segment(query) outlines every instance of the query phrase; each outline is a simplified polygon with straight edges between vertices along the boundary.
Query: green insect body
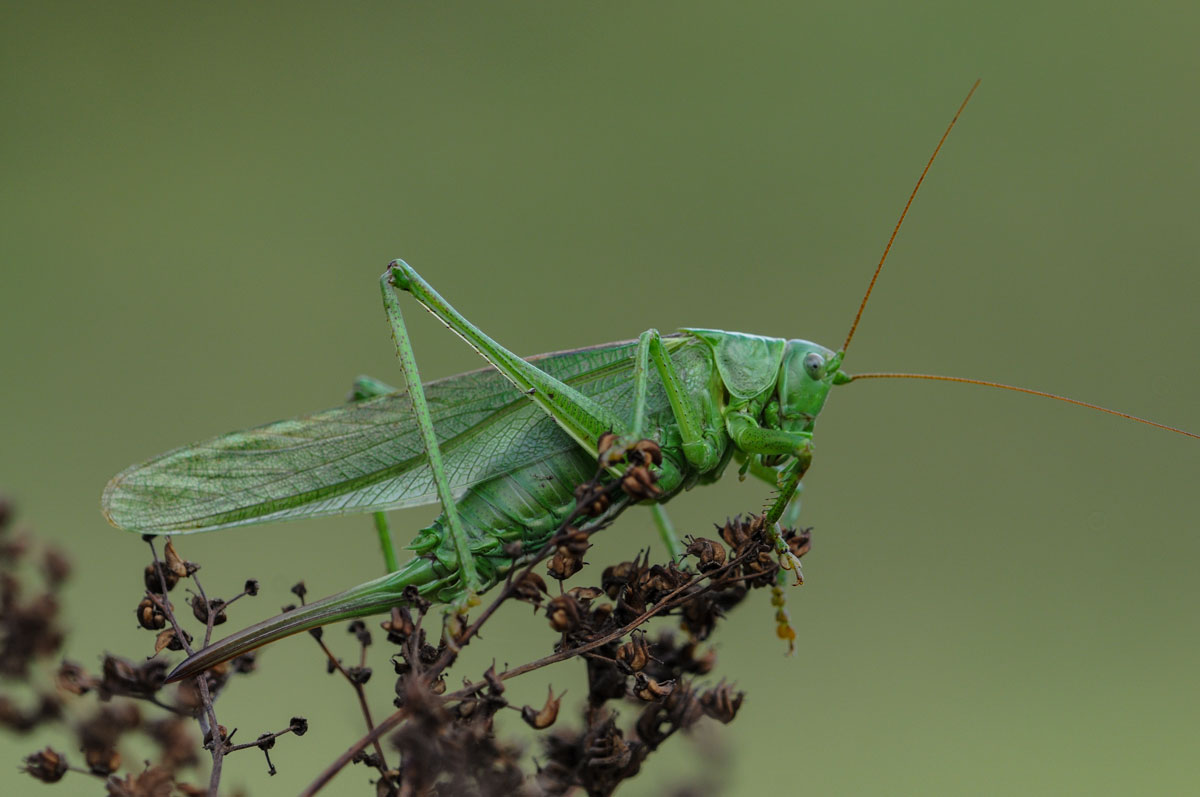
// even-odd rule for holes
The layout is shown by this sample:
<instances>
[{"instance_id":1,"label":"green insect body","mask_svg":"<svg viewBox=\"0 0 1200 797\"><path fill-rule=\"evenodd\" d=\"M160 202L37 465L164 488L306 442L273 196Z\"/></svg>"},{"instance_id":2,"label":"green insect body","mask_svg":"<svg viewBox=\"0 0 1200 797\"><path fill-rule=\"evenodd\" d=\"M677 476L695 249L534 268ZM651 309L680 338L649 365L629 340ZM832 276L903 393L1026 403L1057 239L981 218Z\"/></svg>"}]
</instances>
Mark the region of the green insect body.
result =
<instances>
[{"instance_id":1,"label":"green insect body","mask_svg":"<svg viewBox=\"0 0 1200 797\"><path fill-rule=\"evenodd\" d=\"M189 674L242 651L329 622L388 611L411 584L430 600L460 603L470 590L485 591L520 561L505 553L509 543L521 541L523 551L537 551L573 508L575 486L595 476L597 459L494 367L422 385L478 581L466 585L445 513L420 532L409 547L417 555L405 565L379 579L240 631L187 663ZM431 470L415 428L412 397L374 380L359 379L352 404L299 419L278 422L173 451L123 472L110 482L102 501L106 516L116 526L141 533L186 533L289 518L390 510L437 501ZM686 401L707 432L703 468L690 461L663 380L649 373L643 395L643 436L657 440L662 449L658 502L664 502L685 489L718 479L735 456L761 476L773 472L796 445L807 441L830 386L839 378L835 353L816 344L713 330L687 330L661 339ZM637 401L635 382L639 343L632 341L531 357L529 363L617 413L630 416ZM611 518L628 506L623 496L605 514ZM762 440L762 432L784 432L780 439ZM740 448L731 433L742 438L749 451Z\"/></svg>"}]
</instances>

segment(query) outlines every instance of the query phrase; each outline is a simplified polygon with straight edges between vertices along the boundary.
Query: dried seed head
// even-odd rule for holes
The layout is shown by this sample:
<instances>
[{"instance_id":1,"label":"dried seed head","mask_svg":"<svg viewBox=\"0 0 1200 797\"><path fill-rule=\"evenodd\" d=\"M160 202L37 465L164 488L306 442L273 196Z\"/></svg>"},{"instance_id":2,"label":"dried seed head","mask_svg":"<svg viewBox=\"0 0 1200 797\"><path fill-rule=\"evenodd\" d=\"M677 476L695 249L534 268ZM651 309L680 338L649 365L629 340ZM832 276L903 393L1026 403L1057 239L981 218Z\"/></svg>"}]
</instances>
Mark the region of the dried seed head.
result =
<instances>
[{"instance_id":1,"label":"dried seed head","mask_svg":"<svg viewBox=\"0 0 1200 797\"><path fill-rule=\"evenodd\" d=\"M583 556L591 546L588 533L572 526L568 526L562 535L559 544L558 550L563 551L576 556Z\"/></svg>"},{"instance_id":2,"label":"dried seed head","mask_svg":"<svg viewBox=\"0 0 1200 797\"><path fill-rule=\"evenodd\" d=\"M597 450L599 458L605 459L619 439L618 435L610 431L601 434L597 441ZM619 459L611 459L609 464L619 461Z\"/></svg>"},{"instance_id":3,"label":"dried seed head","mask_svg":"<svg viewBox=\"0 0 1200 797\"><path fill-rule=\"evenodd\" d=\"M610 497L597 482L585 482L576 486L574 494L579 510L588 516L595 517L601 515L609 508L611 501Z\"/></svg>"},{"instance_id":4,"label":"dried seed head","mask_svg":"<svg viewBox=\"0 0 1200 797\"><path fill-rule=\"evenodd\" d=\"M732 722L744 699L744 692L735 692L732 686L722 680L717 686L703 693L698 700L705 714L725 724Z\"/></svg>"},{"instance_id":5,"label":"dried seed head","mask_svg":"<svg viewBox=\"0 0 1200 797\"><path fill-rule=\"evenodd\" d=\"M165 565L167 570L173 573L179 578L187 577L198 570L198 566L183 559L178 553L174 546L173 541L169 539L165 546Z\"/></svg>"},{"instance_id":6,"label":"dried seed head","mask_svg":"<svg viewBox=\"0 0 1200 797\"><path fill-rule=\"evenodd\" d=\"M636 630L632 635L630 641L621 646L618 650L616 656L617 661L630 671L635 672L641 671L650 661L649 647L642 632Z\"/></svg>"},{"instance_id":7,"label":"dried seed head","mask_svg":"<svg viewBox=\"0 0 1200 797\"><path fill-rule=\"evenodd\" d=\"M553 578L560 581L565 580L581 570L583 566L582 558L559 549L547 564L547 572Z\"/></svg>"},{"instance_id":8,"label":"dried seed head","mask_svg":"<svg viewBox=\"0 0 1200 797\"><path fill-rule=\"evenodd\" d=\"M726 558L726 552L723 546L711 539L700 537L692 537L685 553L697 557L697 570L703 574L719 568L724 565Z\"/></svg>"},{"instance_id":9,"label":"dried seed head","mask_svg":"<svg viewBox=\"0 0 1200 797\"><path fill-rule=\"evenodd\" d=\"M179 576L165 567L162 562L152 562L144 568L144 583L147 590L151 592L158 593L162 591L164 581L169 592L178 582Z\"/></svg>"},{"instance_id":10,"label":"dried seed head","mask_svg":"<svg viewBox=\"0 0 1200 797\"><path fill-rule=\"evenodd\" d=\"M249 579L244 583L243 592L247 595L252 597L257 595L260 589L260 585L257 579Z\"/></svg>"},{"instance_id":11,"label":"dried seed head","mask_svg":"<svg viewBox=\"0 0 1200 797\"><path fill-rule=\"evenodd\" d=\"M530 706L523 707L521 713L523 720L533 728L537 730L541 730L551 726L556 721L562 696L555 697L550 687L547 699L542 709L538 710Z\"/></svg>"},{"instance_id":12,"label":"dried seed head","mask_svg":"<svg viewBox=\"0 0 1200 797\"><path fill-rule=\"evenodd\" d=\"M660 447L657 442L649 438L645 438L638 441L634 446L634 456L630 458L639 461L643 466L653 465L658 466L662 464L663 456Z\"/></svg>"},{"instance_id":13,"label":"dried seed head","mask_svg":"<svg viewBox=\"0 0 1200 797\"><path fill-rule=\"evenodd\" d=\"M788 545L791 552L795 557L799 558L803 556L811 550L812 527L798 529L791 529L785 530L783 536Z\"/></svg>"},{"instance_id":14,"label":"dried seed head","mask_svg":"<svg viewBox=\"0 0 1200 797\"><path fill-rule=\"evenodd\" d=\"M540 575L532 571L527 571L513 583L513 595L518 599L532 604L536 606L540 606L543 594L547 596L548 592L545 582Z\"/></svg>"},{"instance_id":15,"label":"dried seed head","mask_svg":"<svg viewBox=\"0 0 1200 797\"><path fill-rule=\"evenodd\" d=\"M157 603L147 596L141 600L137 607L136 614L139 624L144 628L150 630L159 630L166 626L167 619L165 614L159 607Z\"/></svg>"},{"instance_id":16,"label":"dried seed head","mask_svg":"<svg viewBox=\"0 0 1200 797\"><path fill-rule=\"evenodd\" d=\"M674 690L674 682L660 682L639 672L635 675L634 694L640 699L647 702L658 701L670 695Z\"/></svg>"},{"instance_id":17,"label":"dried seed head","mask_svg":"<svg viewBox=\"0 0 1200 797\"><path fill-rule=\"evenodd\" d=\"M553 598L548 602L546 612L552 628L561 633L566 633L576 630L581 624L583 613L582 607L574 597L568 594L563 594Z\"/></svg>"},{"instance_id":18,"label":"dried seed head","mask_svg":"<svg viewBox=\"0 0 1200 797\"><path fill-rule=\"evenodd\" d=\"M61 690L76 695L82 695L97 687L97 680L88 675L80 665L64 660L60 665L55 677L56 686Z\"/></svg>"},{"instance_id":19,"label":"dried seed head","mask_svg":"<svg viewBox=\"0 0 1200 797\"><path fill-rule=\"evenodd\" d=\"M298 597L303 605L307 593L307 589L304 581L300 581L293 585L289 590Z\"/></svg>"},{"instance_id":20,"label":"dried seed head","mask_svg":"<svg viewBox=\"0 0 1200 797\"><path fill-rule=\"evenodd\" d=\"M418 589L415 585L410 585L405 587L402 593L402 600L420 614L426 613L429 609L431 605L430 601L423 597Z\"/></svg>"},{"instance_id":21,"label":"dried seed head","mask_svg":"<svg viewBox=\"0 0 1200 797\"><path fill-rule=\"evenodd\" d=\"M68 770L68 765L65 757L48 746L43 751L27 756L23 761L22 771L45 783L55 783L62 779Z\"/></svg>"},{"instance_id":22,"label":"dried seed head","mask_svg":"<svg viewBox=\"0 0 1200 797\"><path fill-rule=\"evenodd\" d=\"M119 769L121 762L121 756L115 748L88 748L84 750L85 762L92 773L101 776L106 776Z\"/></svg>"},{"instance_id":23,"label":"dried seed head","mask_svg":"<svg viewBox=\"0 0 1200 797\"><path fill-rule=\"evenodd\" d=\"M165 648L174 651L182 651L184 646L176 632L176 628L166 628L157 635L155 642L155 654L159 653ZM185 630L182 630L183 637L189 644L192 640L192 635Z\"/></svg>"},{"instance_id":24,"label":"dried seed head","mask_svg":"<svg viewBox=\"0 0 1200 797\"><path fill-rule=\"evenodd\" d=\"M222 624L228 620L225 611L226 602L218 597L207 601L198 595L194 595L190 602L194 617L201 623L208 624L210 610L213 616L212 622L214 626Z\"/></svg>"},{"instance_id":25,"label":"dried seed head","mask_svg":"<svg viewBox=\"0 0 1200 797\"><path fill-rule=\"evenodd\" d=\"M657 475L647 467L643 465L630 466L621 479L621 489L635 501L652 499L662 495L662 490L656 485Z\"/></svg>"},{"instance_id":26,"label":"dried seed head","mask_svg":"<svg viewBox=\"0 0 1200 797\"><path fill-rule=\"evenodd\" d=\"M637 578L640 568L637 562L627 561L606 568L603 573L601 583L603 588L610 599L616 600L624 588Z\"/></svg>"},{"instance_id":27,"label":"dried seed head","mask_svg":"<svg viewBox=\"0 0 1200 797\"><path fill-rule=\"evenodd\" d=\"M308 730L308 721L306 718L297 716L298 717L292 717L289 722L289 727L292 733L297 736L303 736Z\"/></svg>"},{"instance_id":28,"label":"dried seed head","mask_svg":"<svg viewBox=\"0 0 1200 797\"><path fill-rule=\"evenodd\" d=\"M402 645L415 630L415 624L409 610L405 607L393 607L389 619L380 624L387 633L387 639L391 644Z\"/></svg>"},{"instance_id":29,"label":"dried seed head","mask_svg":"<svg viewBox=\"0 0 1200 797\"><path fill-rule=\"evenodd\" d=\"M229 735L227 728L223 725L218 724L217 729L219 738L222 743L228 743ZM213 740L213 734L211 728L203 737L203 744L206 748L210 746Z\"/></svg>"},{"instance_id":30,"label":"dried seed head","mask_svg":"<svg viewBox=\"0 0 1200 797\"><path fill-rule=\"evenodd\" d=\"M578 600L585 606L589 605L591 601L604 594L599 588L593 587L578 586L570 589L567 593Z\"/></svg>"}]
</instances>

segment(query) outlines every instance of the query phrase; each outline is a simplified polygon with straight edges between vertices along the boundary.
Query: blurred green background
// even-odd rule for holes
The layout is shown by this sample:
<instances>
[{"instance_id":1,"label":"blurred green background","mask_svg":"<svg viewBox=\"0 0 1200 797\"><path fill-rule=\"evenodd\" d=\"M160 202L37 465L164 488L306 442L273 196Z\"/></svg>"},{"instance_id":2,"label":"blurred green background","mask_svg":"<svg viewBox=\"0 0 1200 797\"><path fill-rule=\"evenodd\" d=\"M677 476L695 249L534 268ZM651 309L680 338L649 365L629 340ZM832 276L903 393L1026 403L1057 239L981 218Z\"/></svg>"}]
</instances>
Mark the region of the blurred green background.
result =
<instances>
[{"instance_id":1,"label":"blurred green background","mask_svg":"<svg viewBox=\"0 0 1200 797\"><path fill-rule=\"evenodd\" d=\"M899 239L848 360L849 370L914 369L1018 382L1197 429L1197 342L1200 19L1195 3L694 3L351 5L5 4L0 25L0 226L4 418L0 487L19 502L24 520L69 548L80 568L68 594L69 656L94 667L102 649L135 655L149 644L132 619L145 546L104 524L97 505L105 480L131 463L195 439L337 404L358 372L399 381L375 282L387 259L404 256L481 328L521 354L633 337L647 327L709 326L839 343L909 189L972 79L985 81L933 170ZM730 755L707 768L682 740L623 793L646 794L688 772L726 782L731 793L1185 793L1200 781L1195 718L1200 710L1194 486L1200 463L1197 441L1052 403L964 386L880 381L836 390L821 419L804 512L816 535L805 586L789 595L800 639L797 657L784 658L762 593L719 633L720 671L750 692L740 717L720 736ZM233 616L236 625L273 613L300 576L318 596L376 576L380 565L367 518L350 517L188 537L181 551L203 565L209 591L227 595L256 575L267 593ZM249 737L306 714L313 731L274 750L281 774L252 793L293 793L361 731L350 690L325 674L317 652L301 638L263 654L263 672L228 693L221 720ZM552 642L544 619L509 610L461 671L534 658ZM708 533L711 522L760 506L763 490L732 478L671 505L682 532ZM477 367L476 355L423 314L410 313L426 379ZM604 534L590 561L625 559L654 535L640 510ZM42 740L0 738L0 791L12 786L16 759ZM264 767L256 752L230 760L226 784L262 782ZM414 509L392 517L402 540L434 514ZM554 686L582 694L581 666L552 672ZM365 772L343 773L331 793L362 793ZM514 700L541 701L544 678L511 689ZM381 660L372 695L386 706L392 680Z\"/></svg>"}]
</instances>

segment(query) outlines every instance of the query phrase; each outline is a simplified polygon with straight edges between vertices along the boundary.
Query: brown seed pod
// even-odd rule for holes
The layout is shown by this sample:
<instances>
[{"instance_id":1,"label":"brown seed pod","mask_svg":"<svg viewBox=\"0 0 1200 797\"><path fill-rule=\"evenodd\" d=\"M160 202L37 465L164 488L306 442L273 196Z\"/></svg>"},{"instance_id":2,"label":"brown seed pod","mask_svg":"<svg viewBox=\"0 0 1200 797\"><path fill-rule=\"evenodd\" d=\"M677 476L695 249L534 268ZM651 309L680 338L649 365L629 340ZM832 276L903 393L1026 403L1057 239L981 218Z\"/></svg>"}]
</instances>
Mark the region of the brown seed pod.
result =
<instances>
[{"instance_id":1,"label":"brown seed pod","mask_svg":"<svg viewBox=\"0 0 1200 797\"><path fill-rule=\"evenodd\" d=\"M175 574L177 578L182 578L190 576L197 568L194 564L186 561L179 555L173 544L173 541L168 540L165 546L165 566L168 571Z\"/></svg>"},{"instance_id":2,"label":"brown seed pod","mask_svg":"<svg viewBox=\"0 0 1200 797\"><path fill-rule=\"evenodd\" d=\"M54 783L62 779L68 770L68 764L64 756L48 746L43 751L29 755L24 759L22 771L45 783Z\"/></svg>"},{"instance_id":3,"label":"brown seed pod","mask_svg":"<svg viewBox=\"0 0 1200 797\"><path fill-rule=\"evenodd\" d=\"M660 682L639 672L635 675L634 694L640 699L647 702L658 701L670 695L674 690L674 682Z\"/></svg>"},{"instance_id":4,"label":"brown seed pod","mask_svg":"<svg viewBox=\"0 0 1200 797\"><path fill-rule=\"evenodd\" d=\"M795 557L799 558L803 556L811 550L812 538L812 527L800 529L789 529L784 532L784 538L788 545L791 552Z\"/></svg>"},{"instance_id":5,"label":"brown seed pod","mask_svg":"<svg viewBox=\"0 0 1200 797\"><path fill-rule=\"evenodd\" d=\"M610 431L608 431L600 435L597 441L597 450L599 458L604 459L609 453L613 446L619 440L618 435Z\"/></svg>"},{"instance_id":6,"label":"brown seed pod","mask_svg":"<svg viewBox=\"0 0 1200 797\"><path fill-rule=\"evenodd\" d=\"M567 527L564 532L561 539L558 550L564 550L569 553L576 556L582 556L591 546L588 533L574 527Z\"/></svg>"},{"instance_id":7,"label":"brown seed pod","mask_svg":"<svg viewBox=\"0 0 1200 797\"><path fill-rule=\"evenodd\" d=\"M635 458L643 465L648 465L652 464L658 466L662 464L663 458L661 449L657 442L651 439L646 438L638 441L634 446Z\"/></svg>"},{"instance_id":8,"label":"brown seed pod","mask_svg":"<svg viewBox=\"0 0 1200 797\"><path fill-rule=\"evenodd\" d=\"M530 706L523 707L521 713L522 719L534 729L541 730L551 726L557 718L562 695L555 697L550 687L547 699L542 709L537 710Z\"/></svg>"},{"instance_id":9,"label":"brown seed pod","mask_svg":"<svg viewBox=\"0 0 1200 797\"><path fill-rule=\"evenodd\" d=\"M569 594L564 594L552 598L547 605L546 614L550 621L551 628L561 633L566 633L578 629L582 621L583 609L577 600Z\"/></svg>"},{"instance_id":10,"label":"brown seed pod","mask_svg":"<svg viewBox=\"0 0 1200 797\"><path fill-rule=\"evenodd\" d=\"M710 539L701 537L692 537L685 553L697 557L697 570L703 574L719 568L724 565L726 558L726 551L722 545Z\"/></svg>"},{"instance_id":11,"label":"brown seed pod","mask_svg":"<svg viewBox=\"0 0 1200 797\"><path fill-rule=\"evenodd\" d=\"M635 631L632 635L630 641L622 645L618 650L616 656L617 661L633 672L638 672L645 668L651 658L648 644L645 639L645 635L639 631Z\"/></svg>"},{"instance_id":12,"label":"brown seed pod","mask_svg":"<svg viewBox=\"0 0 1200 797\"><path fill-rule=\"evenodd\" d=\"M162 591L164 580L168 591L174 588L180 577L165 567L162 562L152 562L144 568L144 583L147 590L157 593ZM160 573L163 578L160 580Z\"/></svg>"},{"instance_id":13,"label":"brown seed pod","mask_svg":"<svg viewBox=\"0 0 1200 797\"><path fill-rule=\"evenodd\" d=\"M513 583L513 595L518 599L540 607L542 596L547 595L548 591L545 582L540 575L532 571L527 571Z\"/></svg>"},{"instance_id":14,"label":"brown seed pod","mask_svg":"<svg viewBox=\"0 0 1200 797\"><path fill-rule=\"evenodd\" d=\"M624 588L636 580L640 569L639 565L633 561L625 561L609 567L604 570L601 581L602 586L610 599L616 600Z\"/></svg>"},{"instance_id":15,"label":"brown seed pod","mask_svg":"<svg viewBox=\"0 0 1200 797\"><path fill-rule=\"evenodd\" d=\"M594 517L600 515L610 507L611 500L608 494L595 482L583 482L574 489L574 496L580 511L589 516Z\"/></svg>"},{"instance_id":16,"label":"brown seed pod","mask_svg":"<svg viewBox=\"0 0 1200 797\"><path fill-rule=\"evenodd\" d=\"M94 748L88 748L84 750L86 764L92 773L101 776L106 776L119 769L121 762L121 756L115 748L107 747L98 747Z\"/></svg>"},{"instance_id":17,"label":"brown seed pod","mask_svg":"<svg viewBox=\"0 0 1200 797\"><path fill-rule=\"evenodd\" d=\"M166 626L167 619L165 614L151 598L146 597L137 605L136 614L139 624L144 628L151 630L159 630Z\"/></svg>"},{"instance_id":18,"label":"brown seed pod","mask_svg":"<svg viewBox=\"0 0 1200 797\"><path fill-rule=\"evenodd\" d=\"M226 602L222 599L216 598L207 601L198 595L192 597L191 602L194 617L201 623L208 624L210 608L213 614L212 624L216 626L222 624L228 620L225 611Z\"/></svg>"},{"instance_id":19,"label":"brown seed pod","mask_svg":"<svg viewBox=\"0 0 1200 797\"><path fill-rule=\"evenodd\" d=\"M706 715L726 724L734 719L744 698L744 692L735 692L732 686L722 680L717 686L705 692L700 696L699 701Z\"/></svg>"},{"instance_id":20,"label":"brown seed pod","mask_svg":"<svg viewBox=\"0 0 1200 797\"><path fill-rule=\"evenodd\" d=\"M550 576L561 581L570 577L581 570L583 566L582 558L569 553L560 548L547 564L547 570Z\"/></svg>"},{"instance_id":21,"label":"brown seed pod","mask_svg":"<svg viewBox=\"0 0 1200 797\"><path fill-rule=\"evenodd\" d=\"M387 633L387 640L394 644L403 644L415 630L415 624L409 610L405 607L393 607L389 619L384 621L381 626Z\"/></svg>"},{"instance_id":22,"label":"brown seed pod","mask_svg":"<svg viewBox=\"0 0 1200 797\"><path fill-rule=\"evenodd\" d=\"M636 465L629 468L621 479L622 490L634 500L646 500L655 498L662 494L662 490L656 485L657 475L644 465Z\"/></svg>"}]
</instances>

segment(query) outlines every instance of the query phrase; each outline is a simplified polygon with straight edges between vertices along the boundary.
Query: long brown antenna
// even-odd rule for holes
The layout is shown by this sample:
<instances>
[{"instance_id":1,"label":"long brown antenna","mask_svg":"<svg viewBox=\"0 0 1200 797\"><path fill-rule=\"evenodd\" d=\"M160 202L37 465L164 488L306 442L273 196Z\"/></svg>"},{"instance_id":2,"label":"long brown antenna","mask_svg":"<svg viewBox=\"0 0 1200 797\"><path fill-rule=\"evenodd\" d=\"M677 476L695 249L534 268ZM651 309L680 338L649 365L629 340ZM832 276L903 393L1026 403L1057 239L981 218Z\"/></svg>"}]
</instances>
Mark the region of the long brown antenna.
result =
<instances>
[{"instance_id":1,"label":"long brown antenna","mask_svg":"<svg viewBox=\"0 0 1200 797\"><path fill-rule=\"evenodd\" d=\"M841 350L845 352L850 344L872 291L881 272L884 263L907 213L927 173L963 110L980 84L980 80L976 80L955 114L941 138L916 183L908 199L888 241L878 265L871 279Z\"/></svg>"},{"instance_id":2,"label":"long brown antenna","mask_svg":"<svg viewBox=\"0 0 1200 797\"><path fill-rule=\"evenodd\" d=\"M891 378L918 379L979 385L1008 390L1057 400L1127 419L1192 438L1200 439L1200 435L1125 413L1078 400L1047 392L995 382L959 377L914 373L885 372L857 374L849 378L851 382L863 379L876 379Z\"/></svg>"}]
</instances>

